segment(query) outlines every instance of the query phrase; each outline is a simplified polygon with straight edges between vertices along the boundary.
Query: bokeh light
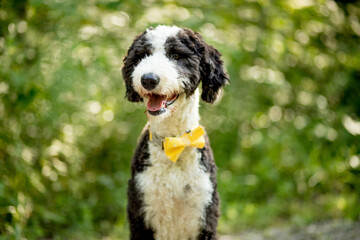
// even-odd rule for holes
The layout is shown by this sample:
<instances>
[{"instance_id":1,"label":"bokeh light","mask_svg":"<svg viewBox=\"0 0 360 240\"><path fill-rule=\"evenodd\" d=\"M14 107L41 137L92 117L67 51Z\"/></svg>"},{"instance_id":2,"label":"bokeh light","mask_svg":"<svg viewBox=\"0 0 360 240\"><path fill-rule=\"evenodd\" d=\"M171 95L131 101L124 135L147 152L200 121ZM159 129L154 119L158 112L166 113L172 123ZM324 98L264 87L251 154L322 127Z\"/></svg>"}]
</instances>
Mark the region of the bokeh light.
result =
<instances>
[{"instance_id":1,"label":"bokeh light","mask_svg":"<svg viewBox=\"0 0 360 240\"><path fill-rule=\"evenodd\" d=\"M221 52L231 79L230 85L226 86L221 101L214 105L201 103L201 121L209 135L218 167L218 186L222 200L221 215L218 229L221 234L274 225L292 224L299 226L326 219L345 218L359 220L360 172L360 53L359 48L360 26L360 6L357 1L311 0L268 1L264 0L224 1L155 1L151 0L119 1L106 0L86 1L5 0L0 2L0 235L18 239L128 239L126 213L126 190L130 172L130 160L140 133L146 121L143 105L126 102L124 96L125 88L121 78L122 59L134 38L148 27L160 24L177 25L200 31L204 38Z\"/></svg>"}]
</instances>

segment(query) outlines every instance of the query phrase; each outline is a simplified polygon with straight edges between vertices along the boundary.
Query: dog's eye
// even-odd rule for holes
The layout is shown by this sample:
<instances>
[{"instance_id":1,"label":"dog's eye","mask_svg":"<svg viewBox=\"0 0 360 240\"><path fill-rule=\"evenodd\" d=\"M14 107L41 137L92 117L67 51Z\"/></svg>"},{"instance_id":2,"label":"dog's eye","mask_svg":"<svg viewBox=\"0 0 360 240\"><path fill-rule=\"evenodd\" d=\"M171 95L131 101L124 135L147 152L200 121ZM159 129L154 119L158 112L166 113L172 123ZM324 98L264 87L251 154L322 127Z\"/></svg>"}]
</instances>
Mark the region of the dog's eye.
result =
<instances>
[{"instance_id":1,"label":"dog's eye","mask_svg":"<svg viewBox=\"0 0 360 240\"><path fill-rule=\"evenodd\" d=\"M179 55L177 54L171 54L170 57L175 60L178 60L179 59Z\"/></svg>"}]
</instances>

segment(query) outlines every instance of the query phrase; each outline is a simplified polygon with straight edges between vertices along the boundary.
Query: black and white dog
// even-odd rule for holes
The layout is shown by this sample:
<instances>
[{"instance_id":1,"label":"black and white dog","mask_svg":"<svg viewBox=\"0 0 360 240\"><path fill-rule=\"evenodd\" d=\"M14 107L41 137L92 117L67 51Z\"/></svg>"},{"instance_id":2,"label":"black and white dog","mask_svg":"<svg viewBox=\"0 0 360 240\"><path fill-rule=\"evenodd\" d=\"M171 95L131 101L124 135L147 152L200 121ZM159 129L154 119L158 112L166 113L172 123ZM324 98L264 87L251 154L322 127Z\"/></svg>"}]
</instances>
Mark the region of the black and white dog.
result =
<instances>
[{"instance_id":1,"label":"black and white dog","mask_svg":"<svg viewBox=\"0 0 360 240\"><path fill-rule=\"evenodd\" d=\"M199 127L199 99L200 95L198 87L202 81L202 90L201 97L205 102L214 103L221 89L229 79L224 70L221 55L216 49L205 43L201 35L189 29L172 26L161 26L150 28L136 38L129 49L125 58L122 72L126 87L126 98L133 102L144 102L147 109L146 113L149 121L145 127L131 162L131 177L128 188L128 216L130 224L130 239L139 239L179 240L186 239L217 239L216 230L219 213L219 198L217 190L216 173L216 167L208 139L205 134L205 144L203 148L190 147L185 148L176 162L170 161L163 149L162 142L166 137L178 137L191 130Z\"/></svg>"}]
</instances>

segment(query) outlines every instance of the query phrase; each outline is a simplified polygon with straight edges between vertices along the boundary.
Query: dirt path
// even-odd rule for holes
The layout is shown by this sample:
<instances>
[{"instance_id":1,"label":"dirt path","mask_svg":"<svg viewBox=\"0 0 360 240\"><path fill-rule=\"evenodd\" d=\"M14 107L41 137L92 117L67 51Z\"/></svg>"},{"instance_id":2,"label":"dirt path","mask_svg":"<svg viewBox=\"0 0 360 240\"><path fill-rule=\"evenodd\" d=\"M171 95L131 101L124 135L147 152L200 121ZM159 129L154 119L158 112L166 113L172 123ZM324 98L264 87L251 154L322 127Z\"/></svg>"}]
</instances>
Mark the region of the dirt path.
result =
<instances>
[{"instance_id":1,"label":"dirt path","mask_svg":"<svg viewBox=\"0 0 360 240\"><path fill-rule=\"evenodd\" d=\"M225 235L221 236L219 240L360 240L360 222L353 222L345 220L337 220L335 221L331 221L319 223L315 223L303 228L286 227L282 228L270 228L263 231L247 231L239 234L231 235Z\"/></svg>"}]
</instances>

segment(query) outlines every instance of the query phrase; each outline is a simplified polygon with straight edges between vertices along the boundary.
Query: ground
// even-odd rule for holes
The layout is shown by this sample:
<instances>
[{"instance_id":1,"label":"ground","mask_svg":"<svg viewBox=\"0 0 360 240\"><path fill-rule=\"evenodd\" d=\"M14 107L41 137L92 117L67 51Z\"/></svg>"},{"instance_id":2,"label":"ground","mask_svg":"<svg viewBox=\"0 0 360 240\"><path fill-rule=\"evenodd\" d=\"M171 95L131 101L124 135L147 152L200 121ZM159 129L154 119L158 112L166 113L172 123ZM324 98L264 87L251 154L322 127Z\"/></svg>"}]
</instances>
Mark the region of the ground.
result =
<instances>
[{"instance_id":1,"label":"ground","mask_svg":"<svg viewBox=\"0 0 360 240\"><path fill-rule=\"evenodd\" d=\"M330 221L319 223L315 223L303 228L296 227L270 228L262 231L248 231L234 235L224 235L220 237L220 240L360 240L360 222L354 222L347 220L338 220L334 221Z\"/></svg>"}]
</instances>

